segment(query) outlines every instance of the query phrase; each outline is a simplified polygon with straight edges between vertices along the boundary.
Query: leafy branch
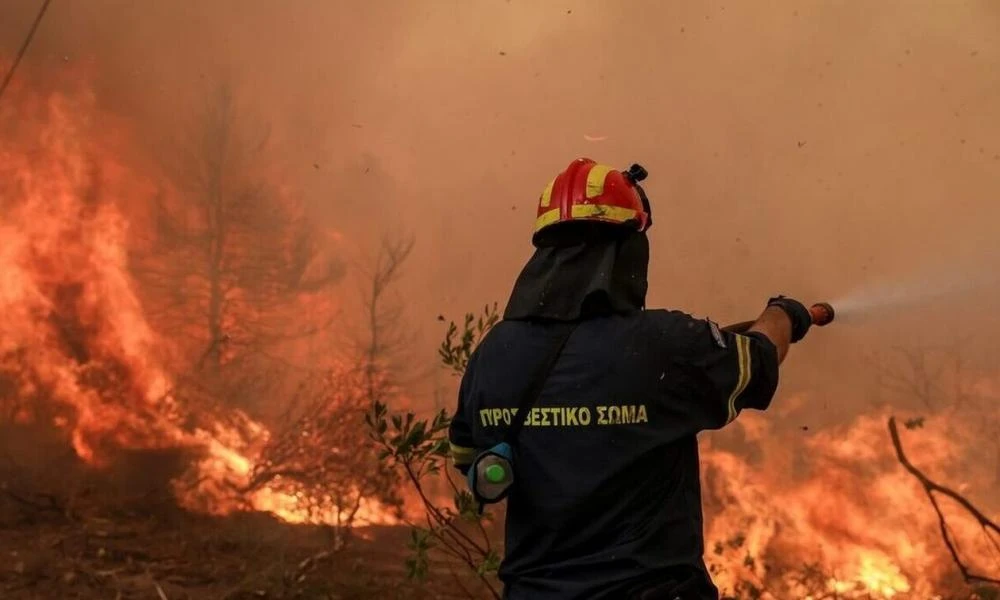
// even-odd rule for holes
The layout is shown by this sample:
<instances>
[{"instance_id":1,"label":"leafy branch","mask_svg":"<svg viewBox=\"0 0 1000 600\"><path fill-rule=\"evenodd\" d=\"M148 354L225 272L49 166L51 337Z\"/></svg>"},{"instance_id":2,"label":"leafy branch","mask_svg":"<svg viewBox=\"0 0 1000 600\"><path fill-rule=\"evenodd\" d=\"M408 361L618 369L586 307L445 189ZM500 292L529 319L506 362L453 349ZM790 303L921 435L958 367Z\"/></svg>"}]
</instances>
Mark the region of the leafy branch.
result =
<instances>
[{"instance_id":1,"label":"leafy branch","mask_svg":"<svg viewBox=\"0 0 1000 600\"><path fill-rule=\"evenodd\" d=\"M449 448L448 430L451 420L446 411L442 410L429 419L418 419L414 412L391 413L387 404L375 399L365 417L370 436L380 448L378 459L392 468L400 470L421 501L424 511L425 526L413 525L408 546L412 553L406 564L410 579L423 580L428 576L431 552L436 550L466 566L482 583L495 599L501 598L494 578L500 563L500 554L493 544L486 526L492 515L480 513L472 495L463 485L458 485L446 467ZM499 319L497 305L486 306L480 315L466 314L462 326L452 322L438 351L444 365L459 375L463 373L476 346ZM451 493L451 506L443 506L429 486L444 479Z\"/></svg>"},{"instance_id":2,"label":"leafy branch","mask_svg":"<svg viewBox=\"0 0 1000 600\"><path fill-rule=\"evenodd\" d=\"M465 372L471 355L487 332L499 321L498 304L494 304L485 306L481 314L477 316L471 313L466 313L461 331L455 322L450 323L444 339L438 350L442 363L456 374L461 375Z\"/></svg>"}]
</instances>

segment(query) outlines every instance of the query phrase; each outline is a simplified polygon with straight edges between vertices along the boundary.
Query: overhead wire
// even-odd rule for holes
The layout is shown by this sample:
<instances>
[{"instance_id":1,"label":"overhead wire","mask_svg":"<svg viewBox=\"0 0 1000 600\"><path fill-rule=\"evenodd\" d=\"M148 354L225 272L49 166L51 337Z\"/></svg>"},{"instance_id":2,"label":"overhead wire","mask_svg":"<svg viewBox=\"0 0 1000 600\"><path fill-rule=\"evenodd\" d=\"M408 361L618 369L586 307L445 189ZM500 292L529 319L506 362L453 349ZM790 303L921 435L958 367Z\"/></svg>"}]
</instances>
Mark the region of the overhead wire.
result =
<instances>
[{"instance_id":1,"label":"overhead wire","mask_svg":"<svg viewBox=\"0 0 1000 600\"><path fill-rule=\"evenodd\" d=\"M25 39L0 85L0 100L2 100L3 95L13 77L14 73L26 52L52 0L43 0L41 7Z\"/></svg>"}]
</instances>

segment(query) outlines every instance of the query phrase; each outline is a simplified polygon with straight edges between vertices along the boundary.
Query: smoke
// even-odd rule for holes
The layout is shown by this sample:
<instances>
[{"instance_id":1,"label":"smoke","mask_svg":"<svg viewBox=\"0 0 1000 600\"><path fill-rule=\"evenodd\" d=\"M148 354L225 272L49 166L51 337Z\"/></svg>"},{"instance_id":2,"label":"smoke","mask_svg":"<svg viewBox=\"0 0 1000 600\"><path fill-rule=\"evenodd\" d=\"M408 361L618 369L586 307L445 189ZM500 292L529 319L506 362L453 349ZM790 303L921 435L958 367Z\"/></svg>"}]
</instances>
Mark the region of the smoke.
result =
<instances>
[{"instance_id":1,"label":"smoke","mask_svg":"<svg viewBox=\"0 0 1000 600\"><path fill-rule=\"evenodd\" d=\"M503 301L528 254L535 199L547 180L578 155L622 166L639 161L652 173L646 186L654 206L650 305L678 308L726 322L752 318L768 296L783 292L808 302L840 298L841 324L816 332L794 352L781 388L788 395L807 388L827 399L812 406L812 418L823 422L854 413L867 351L918 333L921 342L945 342L968 334L986 338L1000 331L996 318L968 319L969 310L985 312L994 303L995 241L999 211L995 198L1000 165L1000 76L1000 7L985 0L956 3L893 1L874 3L802 2L746 3L622 1L335 2L195 1L152 3L94 0L52 6L17 77L31 79L34 66L94 64L100 102L135 123L154 162L220 78L235 81L256 118L274 128L289 181L305 196L316 220L343 232L353 248L372 248L386 229L412 230L418 241L404 281L408 318L420 329L429 364L439 331L436 314L455 316L493 300ZM12 0L0 8L0 46L15 49L36 7L34 1ZM934 261L959 254L962 262Z\"/></svg>"},{"instance_id":2,"label":"smoke","mask_svg":"<svg viewBox=\"0 0 1000 600\"><path fill-rule=\"evenodd\" d=\"M838 436L863 438L845 446L884 453L888 492L900 487L874 408L881 400L872 390L885 365L874 358L893 346L929 345L945 349L948 362L973 371L971 382L996 378L995 341L1000 325L997 312L1000 155L1000 5L993 1L886 0L875 3L779 0L772 3L632 0L314 1L235 0L152 2L94 1L53 3L16 77L23 83L43 82L52 69L85 73L101 108L141 142L120 157L134 172L170 173L180 139L190 138L198 115L220 84L232 86L244 128L271 131L266 159L309 212L309 221L331 231L329 254L356 268L358 258L373 254L385 232L410 231L417 241L400 286L405 318L419 330L413 345L416 368L433 365L442 327L437 314L455 318L490 301L504 302L530 250L530 236L538 194L549 179L578 155L624 166L638 161L651 172L645 186L654 207L649 305L680 309L726 323L752 318L777 293L834 304L839 319L798 344L783 367L781 389L767 416L747 415L709 439L711 460L736 462L721 481L795 501L791 513L840 498L849 481L878 481L863 456L843 460L844 485L829 482ZM5 0L0 7L0 64L18 47L37 9L36 0ZM796 519L779 505L754 502L768 524L803 523L826 532L828 514ZM774 469L784 461L813 466L802 482L792 481L795 469ZM943 404L956 395L944 384L922 394ZM914 359L908 366L933 375L941 369ZM432 390L412 389L417 401L429 406ZM907 370L887 374L906 383ZM346 282L337 294L356 294ZM0 98L0 114L14 109Z\"/></svg>"}]
</instances>

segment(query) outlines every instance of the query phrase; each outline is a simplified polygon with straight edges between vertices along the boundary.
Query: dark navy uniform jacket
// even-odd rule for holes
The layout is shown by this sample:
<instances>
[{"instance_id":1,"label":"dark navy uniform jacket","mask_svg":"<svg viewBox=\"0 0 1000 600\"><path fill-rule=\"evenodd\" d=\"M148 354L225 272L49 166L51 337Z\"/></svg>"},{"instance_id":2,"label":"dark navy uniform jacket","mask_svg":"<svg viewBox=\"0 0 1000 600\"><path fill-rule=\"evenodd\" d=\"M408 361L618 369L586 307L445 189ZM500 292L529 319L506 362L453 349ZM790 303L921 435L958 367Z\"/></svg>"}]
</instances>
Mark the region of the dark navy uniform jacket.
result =
<instances>
[{"instance_id":1,"label":"dark navy uniform jacket","mask_svg":"<svg viewBox=\"0 0 1000 600\"><path fill-rule=\"evenodd\" d=\"M738 335L720 331L716 324L675 311L647 310L627 315L585 320L575 329L515 443L515 484L507 503L505 555L499 572L508 599L575 599L628 598L635 590L677 572L695 573L699 591L688 597L713 599L719 596L705 571L697 432L725 426L745 408L766 409L779 381L775 346L761 334ZM531 376L552 350L557 326L531 321L502 321L489 332L472 356L461 384L457 411L450 429L451 454L460 468L470 464L475 454L501 441Z\"/></svg>"}]
</instances>

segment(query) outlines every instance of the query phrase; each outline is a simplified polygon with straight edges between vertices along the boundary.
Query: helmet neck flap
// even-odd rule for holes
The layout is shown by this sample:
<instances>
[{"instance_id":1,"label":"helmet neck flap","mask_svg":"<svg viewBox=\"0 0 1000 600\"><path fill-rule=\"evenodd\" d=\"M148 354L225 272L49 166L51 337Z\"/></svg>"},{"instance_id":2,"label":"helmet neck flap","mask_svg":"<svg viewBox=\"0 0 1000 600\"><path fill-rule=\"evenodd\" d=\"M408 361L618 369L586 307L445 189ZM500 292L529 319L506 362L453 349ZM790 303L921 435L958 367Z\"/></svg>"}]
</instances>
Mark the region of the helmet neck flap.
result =
<instances>
[{"instance_id":1,"label":"helmet neck flap","mask_svg":"<svg viewBox=\"0 0 1000 600\"><path fill-rule=\"evenodd\" d=\"M568 321L635 312L644 309L647 286L649 247L647 235L632 228L594 222L577 222L561 224L536 236L536 250L522 270L515 284L503 318L510 320L537 320Z\"/></svg>"}]
</instances>

